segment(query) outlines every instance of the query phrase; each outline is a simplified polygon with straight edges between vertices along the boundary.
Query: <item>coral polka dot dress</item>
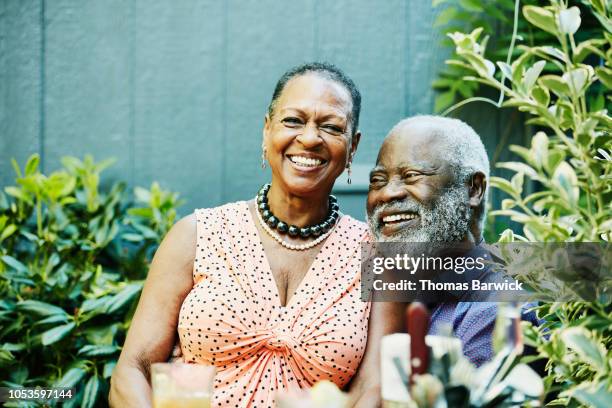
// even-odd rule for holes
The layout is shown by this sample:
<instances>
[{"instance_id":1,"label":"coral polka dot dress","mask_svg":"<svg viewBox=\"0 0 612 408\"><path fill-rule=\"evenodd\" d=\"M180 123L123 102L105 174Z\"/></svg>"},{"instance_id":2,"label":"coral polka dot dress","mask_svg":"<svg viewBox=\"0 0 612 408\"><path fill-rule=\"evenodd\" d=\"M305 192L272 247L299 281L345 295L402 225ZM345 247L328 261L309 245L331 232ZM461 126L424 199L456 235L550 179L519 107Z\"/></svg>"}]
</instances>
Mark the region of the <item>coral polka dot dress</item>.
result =
<instances>
[{"instance_id":1,"label":"coral polka dot dress","mask_svg":"<svg viewBox=\"0 0 612 408\"><path fill-rule=\"evenodd\" d=\"M281 306L277 288L247 202L241 201L214 208L196 210L197 228L197 245L193 276L195 284L181 306L178 329L185 362L215 365L217 370L213 398L213 407L275 407L276 392L307 388L320 380L330 380L342 388L356 372L365 351L370 303L360 300L360 244L368 238L366 225L346 215L342 216L287 305Z\"/></svg>"}]
</instances>

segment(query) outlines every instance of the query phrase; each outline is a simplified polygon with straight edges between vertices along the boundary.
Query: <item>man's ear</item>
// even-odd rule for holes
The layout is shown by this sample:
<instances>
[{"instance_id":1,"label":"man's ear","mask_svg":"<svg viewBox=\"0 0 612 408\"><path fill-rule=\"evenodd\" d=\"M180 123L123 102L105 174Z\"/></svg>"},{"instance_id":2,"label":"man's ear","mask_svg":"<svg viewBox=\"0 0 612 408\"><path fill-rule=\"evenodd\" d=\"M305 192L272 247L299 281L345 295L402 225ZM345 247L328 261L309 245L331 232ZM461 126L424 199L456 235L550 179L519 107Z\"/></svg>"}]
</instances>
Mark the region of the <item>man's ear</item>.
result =
<instances>
[{"instance_id":1,"label":"man's ear","mask_svg":"<svg viewBox=\"0 0 612 408\"><path fill-rule=\"evenodd\" d=\"M469 188L469 201L471 207L478 207L482 203L486 189L487 183L486 176L482 172L478 171L471 176Z\"/></svg>"}]
</instances>

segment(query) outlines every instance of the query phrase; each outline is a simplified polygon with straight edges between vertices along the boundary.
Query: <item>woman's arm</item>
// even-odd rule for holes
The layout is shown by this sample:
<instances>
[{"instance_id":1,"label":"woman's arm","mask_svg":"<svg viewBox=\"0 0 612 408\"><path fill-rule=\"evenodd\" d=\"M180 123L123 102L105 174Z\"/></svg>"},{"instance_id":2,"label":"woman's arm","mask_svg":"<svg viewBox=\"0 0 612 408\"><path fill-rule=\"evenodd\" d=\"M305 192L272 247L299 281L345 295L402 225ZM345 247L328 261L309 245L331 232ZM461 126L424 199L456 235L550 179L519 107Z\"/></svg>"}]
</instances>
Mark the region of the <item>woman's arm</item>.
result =
<instances>
[{"instance_id":1,"label":"woman's arm","mask_svg":"<svg viewBox=\"0 0 612 408\"><path fill-rule=\"evenodd\" d=\"M368 333L368 337L366 349L364 357L355 376L352 381L349 393L350 402L349 406L356 408L370 408L379 407L381 403L380 343L383 336L392 333L404 331L404 312L406 303L386 302L377 301L371 304Z\"/></svg>"},{"instance_id":2,"label":"woman's arm","mask_svg":"<svg viewBox=\"0 0 612 408\"><path fill-rule=\"evenodd\" d=\"M149 371L151 363L167 361L176 338L179 311L183 301L193 286L192 271L196 245L196 220L194 214L179 221L167 234L153 258L147 278L124 345L116 367L111 378L109 401L110 406L115 408L150 407L152 403Z\"/></svg>"}]
</instances>

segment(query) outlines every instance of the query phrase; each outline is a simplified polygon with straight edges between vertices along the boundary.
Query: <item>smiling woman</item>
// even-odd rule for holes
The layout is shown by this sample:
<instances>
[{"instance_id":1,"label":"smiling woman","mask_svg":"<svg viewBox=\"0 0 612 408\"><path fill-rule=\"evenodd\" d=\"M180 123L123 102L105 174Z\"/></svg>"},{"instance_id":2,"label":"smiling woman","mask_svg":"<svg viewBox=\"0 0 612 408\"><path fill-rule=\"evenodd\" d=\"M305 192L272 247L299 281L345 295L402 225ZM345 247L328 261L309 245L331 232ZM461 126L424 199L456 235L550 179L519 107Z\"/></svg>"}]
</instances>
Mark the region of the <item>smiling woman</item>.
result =
<instances>
[{"instance_id":1,"label":"smiling woman","mask_svg":"<svg viewBox=\"0 0 612 408\"><path fill-rule=\"evenodd\" d=\"M357 129L360 107L360 95L353 82L338 70L321 64L313 64L290 71L282 77L275 91L265 119L263 144L262 149L271 166L273 177L271 196L275 196L281 187L295 195L316 194L318 201L323 202L327 197L336 179L343 171L345 167L349 168L361 136ZM311 213L312 218L321 218L321 214Z\"/></svg>"},{"instance_id":2,"label":"smiling woman","mask_svg":"<svg viewBox=\"0 0 612 408\"><path fill-rule=\"evenodd\" d=\"M350 166L360 138L358 128L361 95L352 80L331 64L312 63L290 70L278 81L264 122L262 148L262 166L267 160L272 170L272 182L260 189L255 199L199 210L177 223L167 236L156 254L112 381L110 400L115 407L149 406L151 400L148 374L151 363L167 360L178 333L184 362L216 366L217 373L214 384L213 407L273 407L278 393L310 387L320 380L328 380L343 388L351 382L350 393L353 406L369 407L378 405L378 340L392 328L384 326L385 304L360 301L360 243L369 239L366 225L342 213L330 191L339 175Z\"/></svg>"}]
</instances>

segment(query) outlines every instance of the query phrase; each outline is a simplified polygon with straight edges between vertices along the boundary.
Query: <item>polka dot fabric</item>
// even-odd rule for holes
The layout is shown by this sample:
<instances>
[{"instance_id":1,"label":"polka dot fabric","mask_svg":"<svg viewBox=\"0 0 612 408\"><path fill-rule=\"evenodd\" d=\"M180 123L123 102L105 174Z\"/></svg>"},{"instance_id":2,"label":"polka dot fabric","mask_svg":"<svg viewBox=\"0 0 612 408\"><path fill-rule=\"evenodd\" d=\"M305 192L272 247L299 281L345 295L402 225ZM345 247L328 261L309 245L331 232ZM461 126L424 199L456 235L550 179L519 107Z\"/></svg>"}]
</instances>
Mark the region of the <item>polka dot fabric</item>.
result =
<instances>
[{"instance_id":1,"label":"polka dot fabric","mask_svg":"<svg viewBox=\"0 0 612 408\"><path fill-rule=\"evenodd\" d=\"M193 276L194 286L181 306L178 329L185 362L215 365L217 369L213 399L213 407L276 407L274 400L277 392L309 387L319 380L331 380L340 387L346 385L356 371L365 351L370 303L360 301L360 243L368 238L366 225L348 216L342 216L333 232L327 239L299 286L285 307L281 306L279 295L261 242L247 203L243 201L209 209L196 210L198 236Z\"/></svg>"}]
</instances>

